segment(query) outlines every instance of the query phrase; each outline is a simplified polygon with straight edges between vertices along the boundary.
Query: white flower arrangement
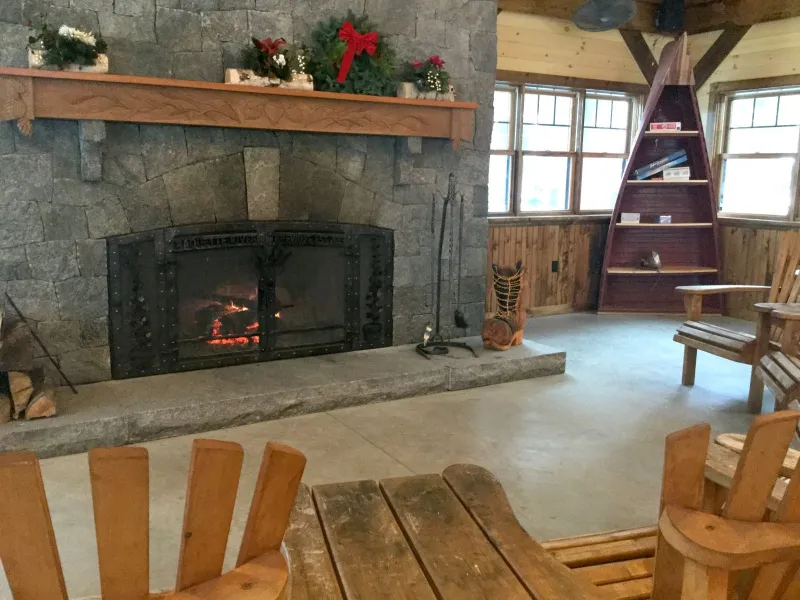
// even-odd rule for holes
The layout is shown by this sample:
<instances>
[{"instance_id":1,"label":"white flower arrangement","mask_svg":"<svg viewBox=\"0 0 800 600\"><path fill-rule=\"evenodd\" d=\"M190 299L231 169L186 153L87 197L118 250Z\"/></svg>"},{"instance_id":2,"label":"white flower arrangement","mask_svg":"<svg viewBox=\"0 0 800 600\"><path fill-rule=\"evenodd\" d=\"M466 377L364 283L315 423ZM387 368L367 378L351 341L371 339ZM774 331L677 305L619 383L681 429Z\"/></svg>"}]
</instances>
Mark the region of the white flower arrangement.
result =
<instances>
[{"instance_id":1,"label":"white flower arrangement","mask_svg":"<svg viewBox=\"0 0 800 600\"><path fill-rule=\"evenodd\" d=\"M287 63L285 55L281 54L277 54L273 56L273 61L280 67L284 67Z\"/></svg>"},{"instance_id":2,"label":"white flower arrangement","mask_svg":"<svg viewBox=\"0 0 800 600\"><path fill-rule=\"evenodd\" d=\"M59 36L69 39L76 39L84 43L93 47L96 46L96 37L90 32L86 32L63 24L58 31Z\"/></svg>"}]
</instances>

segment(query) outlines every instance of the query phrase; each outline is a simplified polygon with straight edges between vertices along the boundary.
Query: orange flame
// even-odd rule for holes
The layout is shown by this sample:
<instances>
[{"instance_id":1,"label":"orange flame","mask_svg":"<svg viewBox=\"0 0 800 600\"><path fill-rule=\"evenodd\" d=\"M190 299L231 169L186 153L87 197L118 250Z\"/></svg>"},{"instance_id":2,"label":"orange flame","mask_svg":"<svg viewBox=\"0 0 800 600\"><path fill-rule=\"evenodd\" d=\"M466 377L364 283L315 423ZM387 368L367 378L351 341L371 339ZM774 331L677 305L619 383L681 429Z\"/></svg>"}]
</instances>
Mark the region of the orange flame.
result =
<instances>
[{"instance_id":1,"label":"orange flame","mask_svg":"<svg viewBox=\"0 0 800 600\"><path fill-rule=\"evenodd\" d=\"M222 327L221 318L227 315L249 311L248 307L236 305L232 301L226 308L225 312L214 320L212 323L211 333L212 337L220 336ZM250 337L239 337L207 340L209 344L214 345L232 346L239 345L258 344L260 340L260 336L254 336ZM258 321L249 325L245 328L247 332L257 331L259 326Z\"/></svg>"}]
</instances>

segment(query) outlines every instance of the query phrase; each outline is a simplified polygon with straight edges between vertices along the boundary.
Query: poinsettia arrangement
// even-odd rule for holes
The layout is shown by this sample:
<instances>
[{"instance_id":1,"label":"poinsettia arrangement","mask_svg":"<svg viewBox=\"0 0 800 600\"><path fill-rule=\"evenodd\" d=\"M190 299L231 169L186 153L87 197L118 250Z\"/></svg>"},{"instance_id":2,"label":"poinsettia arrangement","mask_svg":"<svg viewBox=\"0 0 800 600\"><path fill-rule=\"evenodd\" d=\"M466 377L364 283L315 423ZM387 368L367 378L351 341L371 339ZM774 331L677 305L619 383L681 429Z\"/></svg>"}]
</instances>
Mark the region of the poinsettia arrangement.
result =
<instances>
[{"instance_id":1,"label":"poinsettia arrangement","mask_svg":"<svg viewBox=\"0 0 800 600\"><path fill-rule=\"evenodd\" d=\"M36 35L30 36L28 46L31 50L43 52L43 64L56 66L62 68L69 64L88 66L94 65L99 55L106 53L107 45L103 38L88 32L64 25L57 29L43 21L34 24L28 23L36 31Z\"/></svg>"},{"instance_id":2,"label":"poinsettia arrangement","mask_svg":"<svg viewBox=\"0 0 800 600\"><path fill-rule=\"evenodd\" d=\"M445 63L438 55L434 55L423 61L414 61L408 64L406 71L407 80L414 82L419 90L430 92L445 93L449 90L450 77L449 73L444 69Z\"/></svg>"},{"instance_id":3,"label":"poinsettia arrangement","mask_svg":"<svg viewBox=\"0 0 800 600\"><path fill-rule=\"evenodd\" d=\"M268 37L262 40L252 37L252 44L244 49L242 53L242 58L245 68L252 70L257 76L279 79L283 81L291 81L295 75L305 73L306 61L305 50L288 45L284 38L273 39Z\"/></svg>"}]
</instances>

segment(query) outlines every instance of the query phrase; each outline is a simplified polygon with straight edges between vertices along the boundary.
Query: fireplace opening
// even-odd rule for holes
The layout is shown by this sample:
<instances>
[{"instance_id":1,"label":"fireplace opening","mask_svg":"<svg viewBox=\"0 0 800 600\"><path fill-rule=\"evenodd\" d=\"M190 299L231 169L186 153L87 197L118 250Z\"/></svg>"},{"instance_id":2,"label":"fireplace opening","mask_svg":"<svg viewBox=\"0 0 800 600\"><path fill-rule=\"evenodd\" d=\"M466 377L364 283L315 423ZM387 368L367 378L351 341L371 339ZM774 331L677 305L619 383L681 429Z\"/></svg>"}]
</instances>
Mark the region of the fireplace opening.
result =
<instances>
[{"instance_id":1,"label":"fireplace opening","mask_svg":"<svg viewBox=\"0 0 800 600\"><path fill-rule=\"evenodd\" d=\"M252 222L231 224L178 227L109 239L109 277L112 353L112 374L118 378L385 346L391 344L392 254L392 232L375 227L318 223Z\"/></svg>"}]
</instances>

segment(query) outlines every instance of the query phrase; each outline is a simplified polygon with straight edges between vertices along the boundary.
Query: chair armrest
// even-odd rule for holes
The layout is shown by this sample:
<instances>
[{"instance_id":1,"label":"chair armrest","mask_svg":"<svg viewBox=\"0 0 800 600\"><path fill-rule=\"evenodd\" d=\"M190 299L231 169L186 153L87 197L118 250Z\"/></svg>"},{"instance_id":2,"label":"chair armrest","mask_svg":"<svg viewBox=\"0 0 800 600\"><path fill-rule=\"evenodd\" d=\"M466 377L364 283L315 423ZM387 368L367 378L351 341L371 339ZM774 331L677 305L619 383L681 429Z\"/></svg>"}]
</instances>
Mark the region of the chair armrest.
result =
<instances>
[{"instance_id":1,"label":"chair armrest","mask_svg":"<svg viewBox=\"0 0 800 600\"><path fill-rule=\"evenodd\" d=\"M684 557L702 565L732 571L751 569L772 563L800 560L800 523L747 522L731 520L710 514L674 506L666 506L659 522L660 530L667 542Z\"/></svg>"},{"instance_id":2,"label":"chair armrest","mask_svg":"<svg viewBox=\"0 0 800 600\"><path fill-rule=\"evenodd\" d=\"M684 295L711 295L716 294L739 293L768 291L772 288L768 286L750 285L696 285L692 286L682 286L676 287L676 291Z\"/></svg>"},{"instance_id":3,"label":"chair armrest","mask_svg":"<svg viewBox=\"0 0 800 600\"><path fill-rule=\"evenodd\" d=\"M797 305L790 305L785 308L775 310L772 314L775 318L788 321L800 321L800 304L795 304ZM791 306L794 308L789 308Z\"/></svg>"}]
</instances>

